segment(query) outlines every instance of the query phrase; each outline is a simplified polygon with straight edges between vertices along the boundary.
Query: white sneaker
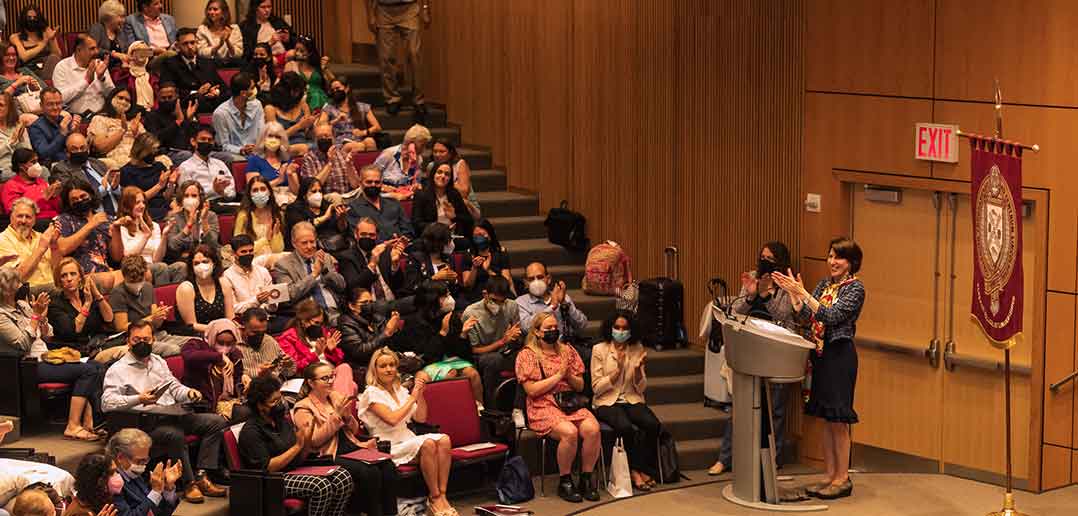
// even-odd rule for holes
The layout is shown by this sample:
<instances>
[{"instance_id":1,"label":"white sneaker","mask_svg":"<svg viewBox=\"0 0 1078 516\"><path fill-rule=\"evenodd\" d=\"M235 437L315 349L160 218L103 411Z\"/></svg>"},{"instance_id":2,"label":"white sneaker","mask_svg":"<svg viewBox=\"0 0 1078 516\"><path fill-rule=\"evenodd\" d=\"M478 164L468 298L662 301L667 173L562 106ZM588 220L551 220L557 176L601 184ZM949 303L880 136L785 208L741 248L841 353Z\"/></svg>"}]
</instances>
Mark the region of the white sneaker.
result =
<instances>
[{"instance_id":1,"label":"white sneaker","mask_svg":"<svg viewBox=\"0 0 1078 516\"><path fill-rule=\"evenodd\" d=\"M525 422L524 415L521 409L513 409L512 414L512 419L516 428L521 429L525 428Z\"/></svg>"}]
</instances>

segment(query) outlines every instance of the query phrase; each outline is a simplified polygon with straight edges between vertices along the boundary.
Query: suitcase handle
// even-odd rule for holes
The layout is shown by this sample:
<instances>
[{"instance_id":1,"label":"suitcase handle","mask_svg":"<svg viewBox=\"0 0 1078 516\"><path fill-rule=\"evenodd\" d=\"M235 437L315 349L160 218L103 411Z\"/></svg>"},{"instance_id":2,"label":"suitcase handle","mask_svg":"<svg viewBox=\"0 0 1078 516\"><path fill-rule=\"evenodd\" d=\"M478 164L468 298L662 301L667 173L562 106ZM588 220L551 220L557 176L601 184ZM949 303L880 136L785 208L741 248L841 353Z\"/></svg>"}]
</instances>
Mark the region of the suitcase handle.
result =
<instances>
[{"instance_id":1,"label":"suitcase handle","mask_svg":"<svg viewBox=\"0 0 1078 516\"><path fill-rule=\"evenodd\" d=\"M664 251L665 262L667 277L674 280L678 279L679 272L678 268L679 264L679 249L674 245L670 245L665 248Z\"/></svg>"}]
</instances>

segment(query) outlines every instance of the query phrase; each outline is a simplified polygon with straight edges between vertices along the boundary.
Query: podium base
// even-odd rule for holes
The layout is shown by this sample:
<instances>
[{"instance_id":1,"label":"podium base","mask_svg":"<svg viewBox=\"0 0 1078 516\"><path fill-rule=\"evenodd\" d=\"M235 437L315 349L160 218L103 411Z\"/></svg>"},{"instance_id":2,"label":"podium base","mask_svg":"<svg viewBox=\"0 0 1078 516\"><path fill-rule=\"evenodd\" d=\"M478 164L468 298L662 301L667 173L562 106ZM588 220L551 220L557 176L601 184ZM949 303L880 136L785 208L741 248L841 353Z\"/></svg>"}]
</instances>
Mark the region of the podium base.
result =
<instances>
[{"instance_id":1,"label":"podium base","mask_svg":"<svg viewBox=\"0 0 1078 516\"><path fill-rule=\"evenodd\" d=\"M791 504L772 504L764 502L756 502L741 499L734 494L733 483L725 485L722 491L722 496L729 502L745 507L753 509L780 512L814 512L827 510L829 506L816 504L811 505Z\"/></svg>"}]
</instances>

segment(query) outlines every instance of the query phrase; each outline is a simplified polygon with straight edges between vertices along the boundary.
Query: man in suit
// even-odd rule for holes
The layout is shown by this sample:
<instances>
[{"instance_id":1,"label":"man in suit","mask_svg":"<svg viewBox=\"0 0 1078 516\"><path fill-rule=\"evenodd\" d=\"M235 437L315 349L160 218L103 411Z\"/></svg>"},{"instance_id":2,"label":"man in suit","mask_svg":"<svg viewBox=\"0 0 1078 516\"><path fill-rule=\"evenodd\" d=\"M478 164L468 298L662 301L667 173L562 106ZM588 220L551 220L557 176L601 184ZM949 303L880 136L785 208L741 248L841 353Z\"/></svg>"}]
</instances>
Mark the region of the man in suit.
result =
<instances>
[{"instance_id":1,"label":"man in suit","mask_svg":"<svg viewBox=\"0 0 1078 516\"><path fill-rule=\"evenodd\" d=\"M276 263L271 273L274 283L288 283L289 302L279 305L279 313L283 310L292 310L295 304L307 298L312 298L322 307L329 325L335 325L340 311L336 296L343 294L346 286L343 276L339 273L336 259L318 248L315 227L309 222L304 221L296 224L292 231L293 252L279 259Z\"/></svg>"},{"instance_id":2,"label":"man in suit","mask_svg":"<svg viewBox=\"0 0 1078 516\"><path fill-rule=\"evenodd\" d=\"M119 184L119 170L110 171L106 165L96 158L90 157L90 148L86 137L80 133L74 132L67 136L66 143L66 160L55 162L52 169L50 177L57 179L64 183L74 178L85 180L96 189L104 210L108 215L114 215L118 206L122 190Z\"/></svg>"},{"instance_id":3,"label":"man in suit","mask_svg":"<svg viewBox=\"0 0 1078 516\"><path fill-rule=\"evenodd\" d=\"M125 428L114 434L108 441L106 450L107 455L114 458L118 472L124 480L120 493L114 495L112 499L118 513L160 516L171 516L181 501L176 490L176 484L182 473L182 465L178 463L160 463L147 474L152 438L143 431L135 428Z\"/></svg>"},{"instance_id":4,"label":"man in suit","mask_svg":"<svg viewBox=\"0 0 1078 516\"><path fill-rule=\"evenodd\" d=\"M176 85L183 106L191 99L198 99L198 113L211 113L224 99L223 93L225 84L212 60L200 58L197 51L197 31L193 28L186 27L178 30L176 45L178 54L163 60L161 64L160 77L161 83L171 83Z\"/></svg>"},{"instance_id":5,"label":"man in suit","mask_svg":"<svg viewBox=\"0 0 1078 516\"><path fill-rule=\"evenodd\" d=\"M124 42L143 41L152 48L155 56L165 53L176 40L176 23L172 16L163 13L163 0L137 0L136 6L139 11L126 17L124 27Z\"/></svg>"}]
</instances>

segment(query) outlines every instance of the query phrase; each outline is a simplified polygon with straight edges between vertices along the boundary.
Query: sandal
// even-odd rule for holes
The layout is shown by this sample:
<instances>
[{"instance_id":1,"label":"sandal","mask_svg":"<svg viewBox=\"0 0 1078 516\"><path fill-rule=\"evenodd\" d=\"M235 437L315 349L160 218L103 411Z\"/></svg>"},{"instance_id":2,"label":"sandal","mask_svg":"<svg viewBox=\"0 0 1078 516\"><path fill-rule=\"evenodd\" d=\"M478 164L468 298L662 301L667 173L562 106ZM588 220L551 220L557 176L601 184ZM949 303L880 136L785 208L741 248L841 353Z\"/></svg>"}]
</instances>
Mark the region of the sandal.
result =
<instances>
[{"instance_id":1,"label":"sandal","mask_svg":"<svg viewBox=\"0 0 1078 516\"><path fill-rule=\"evenodd\" d=\"M81 428L73 434L64 434L63 438L67 440L71 440L89 442L95 442L101 440L101 436L98 435L83 428Z\"/></svg>"}]
</instances>

